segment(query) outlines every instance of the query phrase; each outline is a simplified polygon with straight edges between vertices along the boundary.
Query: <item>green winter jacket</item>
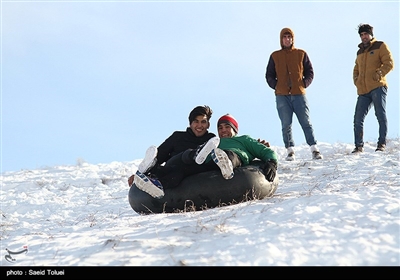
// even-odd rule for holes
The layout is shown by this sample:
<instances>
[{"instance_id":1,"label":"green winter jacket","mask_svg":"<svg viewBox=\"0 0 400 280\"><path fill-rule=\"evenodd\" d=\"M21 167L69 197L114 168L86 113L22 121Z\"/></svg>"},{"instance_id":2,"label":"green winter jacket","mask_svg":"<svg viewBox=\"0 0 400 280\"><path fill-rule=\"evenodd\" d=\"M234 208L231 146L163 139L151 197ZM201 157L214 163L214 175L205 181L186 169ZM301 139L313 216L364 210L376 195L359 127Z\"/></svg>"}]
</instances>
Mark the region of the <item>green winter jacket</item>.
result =
<instances>
[{"instance_id":1,"label":"green winter jacket","mask_svg":"<svg viewBox=\"0 0 400 280\"><path fill-rule=\"evenodd\" d=\"M386 75L394 68L394 62L390 51L387 45L381 41L377 41L374 37L367 48L364 48L362 43L358 45L359 48L353 71L353 77L354 83L357 88L357 94L360 95L366 94L375 89L382 86L387 87Z\"/></svg>"},{"instance_id":2,"label":"green winter jacket","mask_svg":"<svg viewBox=\"0 0 400 280\"><path fill-rule=\"evenodd\" d=\"M218 147L223 150L230 150L237 154L240 158L242 162L242 166L249 165L256 157L266 163L269 160L273 160L277 161L277 154L273 150L247 135L243 135L241 136L235 136L231 138L221 138L220 143ZM209 158L206 160L210 160L210 156Z\"/></svg>"}]
</instances>

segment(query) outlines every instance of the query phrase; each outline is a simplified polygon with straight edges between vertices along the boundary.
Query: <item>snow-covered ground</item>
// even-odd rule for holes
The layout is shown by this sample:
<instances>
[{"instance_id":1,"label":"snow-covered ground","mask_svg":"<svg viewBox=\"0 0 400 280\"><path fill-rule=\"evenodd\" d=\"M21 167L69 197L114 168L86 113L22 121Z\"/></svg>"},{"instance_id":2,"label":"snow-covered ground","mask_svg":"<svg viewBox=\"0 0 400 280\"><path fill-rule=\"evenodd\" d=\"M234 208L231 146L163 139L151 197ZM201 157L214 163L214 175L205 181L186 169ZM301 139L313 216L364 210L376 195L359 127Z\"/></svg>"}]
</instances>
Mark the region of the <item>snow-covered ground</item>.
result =
<instances>
[{"instance_id":1,"label":"snow-covered ground","mask_svg":"<svg viewBox=\"0 0 400 280\"><path fill-rule=\"evenodd\" d=\"M94 165L80 161L75 166L57 166L3 173L1 193L1 266L136 266L400 266L399 151L400 143L398 138L388 140L386 152L375 152L376 142L366 142L364 154L352 155L353 143L318 143L324 160L311 160L310 148L304 144L296 147L296 162L284 161L285 151L284 147L272 147L279 155L279 171L280 184L276 192L271 198L197 212L166 214L140 215L133 211L128 201L128 177L135 172L141 160ZM8 253L7 249L14 253L26 249L25 253L17 254Z\"/></svg>"}]
</instances>

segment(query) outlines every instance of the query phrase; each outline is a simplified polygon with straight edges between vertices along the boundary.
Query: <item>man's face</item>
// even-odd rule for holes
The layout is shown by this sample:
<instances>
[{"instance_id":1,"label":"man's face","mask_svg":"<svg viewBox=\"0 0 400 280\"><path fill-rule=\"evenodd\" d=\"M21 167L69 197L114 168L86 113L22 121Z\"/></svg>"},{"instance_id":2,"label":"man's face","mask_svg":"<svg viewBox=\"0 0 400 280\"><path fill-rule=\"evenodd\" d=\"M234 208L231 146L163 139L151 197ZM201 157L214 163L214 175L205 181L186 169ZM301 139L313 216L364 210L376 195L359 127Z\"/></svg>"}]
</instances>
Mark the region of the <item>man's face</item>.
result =
<instances>
[{"instance_id":1,"label":"man's face","mask_svg":"<svg viewBox=\"0 0 400 280\"><path fill-rule=\"evenodd\" d=\"M205 115L199 115L201 116L196 116L196 117L192 122L190 125L190 127L194 134L198 137L200 137L204 135L207 131L210 125L209 121L207 120L207 116Z\"/></svg>"},{"instance_id":2,"label":"man's face","mask_svg":"<svg viewBox=\"0 0 400 280\"><path fill-rule=\"evenodd\" d=\"M293 37L289 34L284 34L282 39L282 43L285 48L290 48L290 47L293 43Z\"/></svg>"},{"instance_id":3,"label":"man's face","mask_svg":"<svg viewBox=\"0 0 400 280\"><path fill-rule=\"evenodd\" d=\"M369 33L365 32L361 32L360 35L361 40L364 45L366 45L372 40L372 36Z\"/></svg>"},{"instance_id":4,"label":"man's face","mask_svg":"<svg viewBox=\"0 0 400 280\"><path fill-rule=\"evenodd\" d=\"M221 123L218 127L218 134L220 138L231 138L236 134L232 127L229 124L225 123Z\"/></svg>"}]
</instances>

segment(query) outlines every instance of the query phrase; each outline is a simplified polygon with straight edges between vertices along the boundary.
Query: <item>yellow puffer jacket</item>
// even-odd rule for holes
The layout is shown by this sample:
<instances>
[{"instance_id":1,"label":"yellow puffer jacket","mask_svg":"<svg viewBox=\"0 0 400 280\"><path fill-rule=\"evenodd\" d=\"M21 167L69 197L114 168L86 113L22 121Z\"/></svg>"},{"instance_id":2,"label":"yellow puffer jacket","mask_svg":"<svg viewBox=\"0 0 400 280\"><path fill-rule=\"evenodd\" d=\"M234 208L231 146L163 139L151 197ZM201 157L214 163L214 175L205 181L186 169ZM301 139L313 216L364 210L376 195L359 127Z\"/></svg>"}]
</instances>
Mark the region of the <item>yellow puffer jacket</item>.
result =
<instances>
[{"instance_id":1,"label":"yellow puffer jacket","mask_svg":"<svg viewBox=\"0 0 400 280\"><path fill-rule=\"evenodd\" d=\"M359 49L357 55L353 72L353 77L354 83L357 88L357 94L360 95L366 94L376 88L383 86L387 87L386 75L394 68L394 62L390 51L387 45L381 41L377 41L374 37L371 41L369 46L365 48L362 43L358 45Z\"/></svg>"}]
</instances>

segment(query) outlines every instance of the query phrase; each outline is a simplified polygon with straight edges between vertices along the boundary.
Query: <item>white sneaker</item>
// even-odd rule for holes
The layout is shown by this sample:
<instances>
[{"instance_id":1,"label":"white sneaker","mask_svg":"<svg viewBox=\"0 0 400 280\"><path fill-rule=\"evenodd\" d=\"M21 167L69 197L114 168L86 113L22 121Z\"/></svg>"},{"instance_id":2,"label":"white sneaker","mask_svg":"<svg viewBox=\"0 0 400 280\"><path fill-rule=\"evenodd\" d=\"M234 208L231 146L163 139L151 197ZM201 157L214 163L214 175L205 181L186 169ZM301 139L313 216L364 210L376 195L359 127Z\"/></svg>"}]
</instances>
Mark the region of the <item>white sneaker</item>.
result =
<instances>
[{"instance_id":1,"label":"white sneaker","mask_svg":"<svg viewBox=\"0 0 400 280\"><path fill-rule=\"evenodd\" d=\"M157 179L149 178L138 170L135 177L134 178L134 182L137 188L147 193L153 197L156 198L161 198L165 195L164 194L163 188L161 184Z\"/></svg>"},{"instance_id":2,"label":"white sneaker","mask_svg":"<svg viewBox=\"0 0 400 280\"><path fill-rule=\"evenodd\" d=\"M157 161L157 156L158 150L156 146L150 146L146 151L145 157L139 165L138 170L142 173L146 173L154 166Z\"/></svg>"},{"instance_id":3,"label":"white sneaker","mask_svg":"<svg viewBox=\"0 0 400 280\"><path fill-rule=\"evenodd\" d=\"M288 147L290 148L287 148L288 155L287 155L285 159L287 160L285 161L294 161L295 159L295 153L293 147Z\"/></svg>"},{"instance_id":4,"label":"white sneaker","mask_svg":"<svg viewBox=\"0 0 400 280\"><path fill-rule=\"evenodd\" d=\"M229 179L233 178L234 175L232 163L227 154L222 150L218 148L215 148L215 149L211 151L211 156L214 162L217 164L221 171L222 175L225 179Z\"/></svg>"},{"instance_id":5,"label":"white sneaker","mask_svg":"<svg viewBox=\"0 0 400 280\"><path fill-rule=\"evenodd\" d=\"M311 145L310 147L312 154L312 158L315 159L321 159L323 158L318 149L316 145Z\"/></svg>"},{"instance_id":6,"label":"white sneaker","mask_svg":"<svg viewBox=\"0 0 400 280\"><path fill-rule=\"evenodd\" d=\"M319 151L313 151L312 154L312 158L315 159L322 159L323 158Z\"/></svg>"},{"instance_id":7,"label":"white sneaker","mask_svg":"<svg viewBox=\"0 0 400 280\"><path fill-rule=\"evenodd\" d=\"M216 136L207 141L203 146L199 148L197 152L196 151L195 161L197 164L201 164L205 161L207 157L213 149L217 148L219 144L220 140L220 138Z\"/></svg>"}]
</instances>

